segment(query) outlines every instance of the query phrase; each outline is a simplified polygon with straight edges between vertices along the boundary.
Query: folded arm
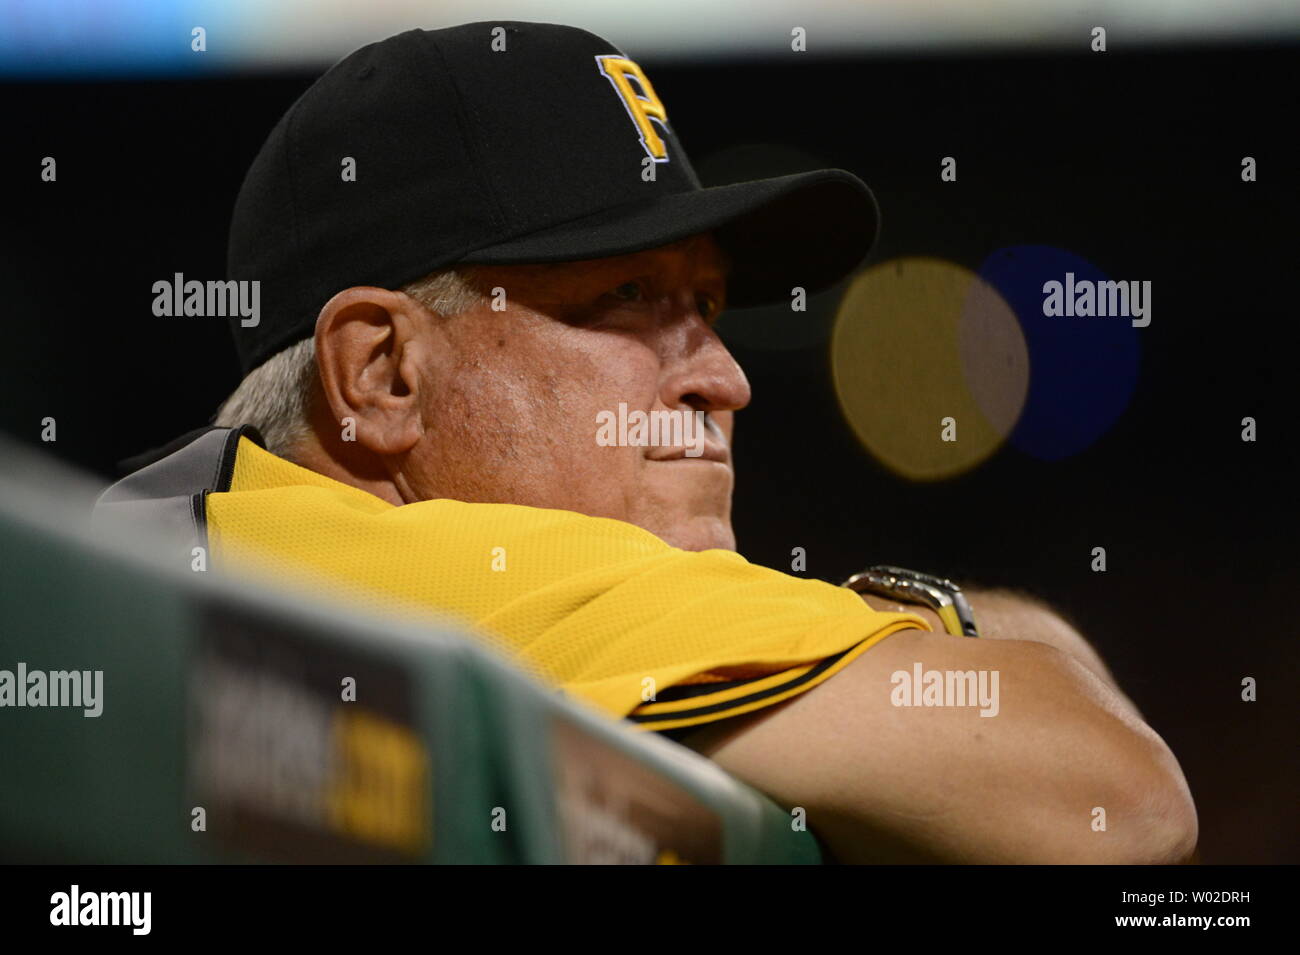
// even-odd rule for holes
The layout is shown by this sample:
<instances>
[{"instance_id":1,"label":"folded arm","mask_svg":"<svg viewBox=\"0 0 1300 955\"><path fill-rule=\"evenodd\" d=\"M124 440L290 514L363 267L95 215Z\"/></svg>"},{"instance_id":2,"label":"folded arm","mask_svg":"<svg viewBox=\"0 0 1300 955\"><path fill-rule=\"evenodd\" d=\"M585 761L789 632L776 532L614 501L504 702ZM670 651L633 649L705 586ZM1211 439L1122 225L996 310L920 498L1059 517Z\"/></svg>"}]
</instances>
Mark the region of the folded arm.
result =
<instances>
[{"instance_id":1,"label":"folded arm","mask_svg":"<svg viewBox=\"0 0 1300 955\"><path fill-rule=\"evenodd\" d=\"M1007 863L1167 863L1184 861L1194 850L1197 833L1196 811L1175 756L1117 687L1097 654L1075 630L1041 604L1004 592L975 592L970 599L984 638L953 637L943 633L908 629L888 637L823 684L777 706L706 726L684 742L788 807L804 807L809 822L837 860L847 862L937 861ZM982 717L977 706L895 706L895 673L913 673L916 663L925 671L997 671L999 701L996 716ZM872 597L875 609L897 609Z\"/></svg>"}]
</instances>

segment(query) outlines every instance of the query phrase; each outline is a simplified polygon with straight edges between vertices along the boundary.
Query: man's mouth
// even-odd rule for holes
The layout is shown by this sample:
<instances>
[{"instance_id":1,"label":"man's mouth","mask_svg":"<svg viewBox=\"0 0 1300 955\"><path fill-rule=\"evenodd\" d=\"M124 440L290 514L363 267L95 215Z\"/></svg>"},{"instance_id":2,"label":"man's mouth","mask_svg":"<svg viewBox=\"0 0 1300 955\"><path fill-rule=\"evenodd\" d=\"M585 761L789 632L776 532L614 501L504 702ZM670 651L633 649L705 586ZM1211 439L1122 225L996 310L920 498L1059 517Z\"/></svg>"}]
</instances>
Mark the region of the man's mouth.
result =
<instances>
[{"instance_id":1,"label":"man's mouth","mask_svg":"<svg viewBox=\"0 0 1300 955\"><path fill-rule=\"evenodd\" d=\"M687 454L695 448L677 447L664 447L651 449L651 453L647 453L647 459L660 462L676 461L697 462L716 462L730 466L730 458L729 451L725 446L708 442L702 447L700 455Z\"/></svg>"}]
</instances>

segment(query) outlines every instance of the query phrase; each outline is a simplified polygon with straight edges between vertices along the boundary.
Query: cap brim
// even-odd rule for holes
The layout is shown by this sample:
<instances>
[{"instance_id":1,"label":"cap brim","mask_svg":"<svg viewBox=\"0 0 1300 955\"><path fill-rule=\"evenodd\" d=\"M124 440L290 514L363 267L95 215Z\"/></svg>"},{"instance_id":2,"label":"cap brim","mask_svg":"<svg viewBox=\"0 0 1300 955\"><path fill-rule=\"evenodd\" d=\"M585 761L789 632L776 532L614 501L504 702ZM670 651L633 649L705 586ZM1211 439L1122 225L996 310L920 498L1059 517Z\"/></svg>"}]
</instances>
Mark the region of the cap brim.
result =
<instances>
[{"instance_id":1,"label":"cap brim","mask_svg":"<svg viewBox=\"0 0 1300 955\"><path fill-rule=\"evenodd\" d=\"M560 262L628 254L668 244L710 230L733 261L727 295L729 307L747 307L788 302L795 286L812 293L834 284L858 267L876 238L879 216L874 196L863 182L848 171L831 169L719 186L622 205L472 252L459 260L466 264L499 265Z\"/></svg>"}]
</instances>

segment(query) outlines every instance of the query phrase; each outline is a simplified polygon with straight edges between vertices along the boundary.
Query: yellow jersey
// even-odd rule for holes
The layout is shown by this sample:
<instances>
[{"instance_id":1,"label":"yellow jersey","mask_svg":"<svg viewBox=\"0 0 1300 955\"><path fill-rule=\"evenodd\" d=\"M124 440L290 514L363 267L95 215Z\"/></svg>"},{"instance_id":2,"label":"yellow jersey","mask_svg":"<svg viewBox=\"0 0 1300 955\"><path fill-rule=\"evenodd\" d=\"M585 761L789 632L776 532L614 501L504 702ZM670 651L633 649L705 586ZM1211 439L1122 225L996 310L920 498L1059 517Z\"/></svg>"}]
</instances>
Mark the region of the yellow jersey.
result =
<instances>
[{"instance_id":1,"label":"yellow jersey","mask_svg":"<svg viewBox=\"0 0 1300 955\"><path fill-rule=\"evenodd\" d=\"M684 551L629 523L554 509L436 499L398 506L273 455L245 437L239 437L229 489L206 495L206 520L214 566L286 579L333 595L346 594L365 609L383 614L437 614L455 621L538 679L642 729L664 731L699 725L773 705L822 683L887 635L906 628L929 628L919 616L875 611L850 590L760 567L727 550Z\"/></svg>"}]
</instances>

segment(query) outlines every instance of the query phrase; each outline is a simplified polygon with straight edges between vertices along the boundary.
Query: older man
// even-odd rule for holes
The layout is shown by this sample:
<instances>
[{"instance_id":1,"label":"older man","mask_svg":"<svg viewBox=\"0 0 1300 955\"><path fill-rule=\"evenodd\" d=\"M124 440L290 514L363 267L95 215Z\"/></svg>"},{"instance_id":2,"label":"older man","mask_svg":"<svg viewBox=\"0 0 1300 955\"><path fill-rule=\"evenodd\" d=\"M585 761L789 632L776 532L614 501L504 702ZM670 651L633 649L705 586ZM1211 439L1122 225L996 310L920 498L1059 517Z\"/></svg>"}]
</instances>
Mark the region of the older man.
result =
<instances>
[{"instance_id":1,"label":"older man","mask_svg":"<svg viewBox=\"0 0 1300 955\"><path fill-rule=\"evenodd\" d=\"M100 508L170 528L181 552L208 547L214 564L348 595L385 613L434 610L454 616L540 678L642 729L666 731L789 806L799 805L839 860L1166 862L1186 858L1196 843L1196 814L1177 763L1080 635L1044 606L1000 592L972 595L981 639L953 636L944 616L754 566L735 553L731 519L733 414L750 400L748 381L712 328L722 308L775 302L834 283L860 262L875 235L875 203L861 181L838 169L703 190L642 69L605 40L573 28L527 23L479 23L436 32L412 31L362 49L337 64L290 109L258 154L239 196L229 242L232 278L261 283L264 320L233 325L246 376L210 429L108 491ZM904 671L996 673L1001 690L993 719L970 707L900 706L893 674ZM683 416L671 439L598 441L598 422L616 411Z\"/></svg>"}]
</instances>

